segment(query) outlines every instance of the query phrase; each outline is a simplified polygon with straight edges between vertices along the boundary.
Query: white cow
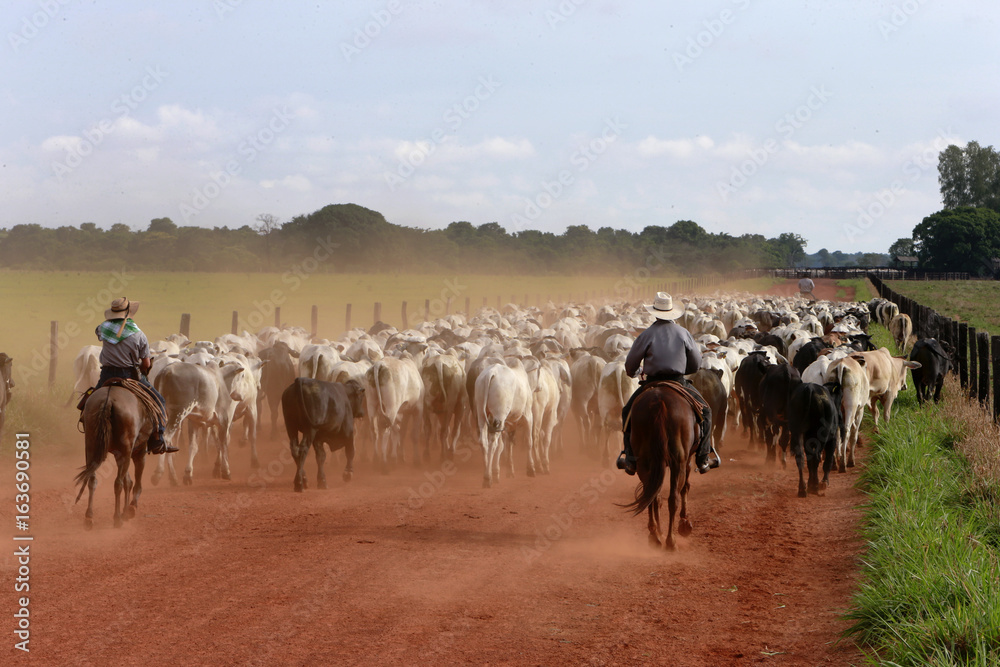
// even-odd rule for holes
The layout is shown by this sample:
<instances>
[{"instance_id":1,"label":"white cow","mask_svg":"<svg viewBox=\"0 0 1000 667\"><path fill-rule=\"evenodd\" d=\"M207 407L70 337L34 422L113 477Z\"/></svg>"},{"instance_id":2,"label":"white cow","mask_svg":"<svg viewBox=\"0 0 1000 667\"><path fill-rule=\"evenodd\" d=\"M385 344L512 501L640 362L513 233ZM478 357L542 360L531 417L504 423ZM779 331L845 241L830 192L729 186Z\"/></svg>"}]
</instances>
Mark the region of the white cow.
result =
<instances>
[{"instance_id":1,"label":"white cow","mask_svg":"<svg viewBox=\"0 0 1000 667\"><path fill-rule=\"evenodd\" d=\"M341 360L338 352L332 346L323 344L309 344L304 347L300 353L299 360L299 376L324 381L331 381L333 367Z\"/></svg>"},{"instance_id":2,"label":"white cow","mask_svg":"<svg viewBox=\"0 0 1000 667\"><path fill-rule=\"evenodd\" d=\"M73 395L78 394L82 395L88 389L96 386L99 380L101 367L100 356L103 346L93 345L88 345L81 348L75 359L73 364L75 380L74 388L69 400L72 401Z\"/></svg>"},{"instance_id":3,"label":"white cow","mask_svg":"<svg viewBox=\"0 0 1000 667\"><path fill-rule=\"evenodd\" d=\"M484 487L489 488L499 480L500 460L505 444L502 435L504 430L523 424L528 440L528 450L531 451L533 423L531 390L527 374L519 361L511 360L507 364L495 363L484 369L479 375L475 384L475 410L477 414L484 459ZM513 458L509 455L509 475L513 476Z\"/></svg>"},{"instance_id":4,"label":"white cow","mask_svg":"<svg viewBox=\"0 0 1000 667\"><path fill-rule=\"evenodd\" d=\"M423 428L425 443L425 458L430 461L430 447L432 442L440 443L440 448L442 460L450 460L454 458L461 429L462 416L466 413L467 399L465 384L466 374L464 365L455 354L443 353L425 356L422 362L420 372L424 387L423 412L424 423Z\"/></svg>"},{"instance_id":5,"label":"white cow","mask_svg":"<svg viewBox=\"0 0 1000 667\"><path fill-rule=\"evenodd\" d=\"M553 433L558 421L560 401L560 383L549 364L532 360L527 371L532 400L532 434L528 451L527 475L532 478L537 471L547 475L550 471L549 464Z\"/></svg>"},{"instance_id":6,"label":"white cow","mask_svg":"<svg viewBox=\"0 0 1000 667\"><path fill-rule=\"evenodd\" d=\"M601 372L599 381L598 394L599 412L601 416L600 426L603 436L601 452L602 458L609 464L617 458L619 437L615 435L613 444L612 439L614 434L621 434L623 426L621 416L624 406L632 394L638 387L638 381L626 374L624 361L612 361L605 365Z\"/></svg>"},{"instance_id":7,"label":"white cow","mask_svg":"<svg viewBox=\"0 0 1000 667\"><path fill-rule=\"evenodd\" d=\"M166 442L171 443L185 420L190 420L189 432L190 438L187 464L184 475L184 483L190 485L193 481L193 462L200 442L206 442L210 426L215 432L219 446L219 450L212 476L227 479L231 477L228 455L229 435L236 407L242 397L233 389L234 379L245 370L235 363L224 367L216 365L205 366L183 363L175 363L164 368L157 378L156 388L163 395L166 405L167 424L165 435ZM163 475L165 464L169 466L169 474L172 485L177 483L173 462L173 454L167 454L160 459L151 481L155 485Z\"/></svg>"},{"instance_id":8,"label":"white cow","mask_svg":"<svg viewBox=\"0 0 1000 667\"><path fill-rule=\"evenodd\" d=\"M854 453L858 442L860 429L864 414L864 410L869 398L869 378L863 366L866 362L865 357L858 353L831 362L826 374L825 382L837 382L842 388L841 416L846 434L843 439L838 435L838 444L834 459L837 463L839 472L846 472L846 467L854 467Z\"/></svg>"},{"instance_id":9,"label":"white cow","mask_svg":"<svg viewBox=\"0 0 1000 667\"><path fill-rule=\"evenodd\" d=\"M374 362L366 373L366 401L376 438L376 457L380 461L383 474L389 474L390 447L393 460L400 461L402 456L401 445L405 436L409 435L413 443L415 464L420 461L419 442L419 430L422 424L423 400L424 389L418 366L410 359L400 359L393 357L385 357Z\"/></svg>"},{"instance_id":10,"label":"white cow","mask_svg":"<svg viewBox=\"0 0 1000 667\"><path fill-rule=\"evenodd\" d=\"M583 451L590 452L597 452L597 433L600 428L600 414L597 402L598 389L601 372L606 363L602 358L584 353L570 364L572 383L572 411L579 430L580 446Z\"/></svg>"}]
</instances>

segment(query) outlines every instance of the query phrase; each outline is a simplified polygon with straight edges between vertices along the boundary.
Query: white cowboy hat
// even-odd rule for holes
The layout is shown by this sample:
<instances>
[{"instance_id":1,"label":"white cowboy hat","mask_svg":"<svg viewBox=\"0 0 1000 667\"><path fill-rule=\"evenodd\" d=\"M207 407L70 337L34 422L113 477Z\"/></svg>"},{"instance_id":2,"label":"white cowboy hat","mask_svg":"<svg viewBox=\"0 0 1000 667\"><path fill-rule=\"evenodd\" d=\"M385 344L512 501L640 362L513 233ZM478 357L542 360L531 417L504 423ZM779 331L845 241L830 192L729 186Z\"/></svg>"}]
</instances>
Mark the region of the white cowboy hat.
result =
<instances>
[{"instance_id":1,"label":"white cowboy hat","mask_svg":"<svg viewBox=\"0 0 1000 667\"><path fill-rule=\"evenodd\" d=\"M105 318L108 320L131 318L137 311L139 306L139 302L131 302L125 297L121 297L112 301L111 308L105 311Z\"/></svg>"},{"instance_id":2,"label":"white cowboy hat","mask_svg":"<svg viewBox=\"0 0 1000 667\"><path fill-rule=\"evenodd\" d=\"M657 292L653 305L645 305L645 307L655 318L663 320L674 320L680 317L683 313L683 308L678 308L674 306L672 298L670 294L663 292Z\"/></svg>"}]
</instances>

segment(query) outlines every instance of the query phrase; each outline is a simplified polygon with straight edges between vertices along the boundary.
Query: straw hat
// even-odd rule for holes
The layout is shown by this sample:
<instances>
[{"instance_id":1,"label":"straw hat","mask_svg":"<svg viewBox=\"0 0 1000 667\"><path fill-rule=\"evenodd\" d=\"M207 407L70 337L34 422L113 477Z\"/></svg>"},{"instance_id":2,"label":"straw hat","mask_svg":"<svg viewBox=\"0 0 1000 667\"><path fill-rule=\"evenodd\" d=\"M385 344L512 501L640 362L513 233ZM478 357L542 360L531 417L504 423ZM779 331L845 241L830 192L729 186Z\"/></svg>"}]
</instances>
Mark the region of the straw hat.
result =
<instances>
[{"instance_id":1,"label":"straw hat","mask_svg":"<svg viewBox=\"0 0 1000 667\"><path fill-rule=\"evenodd\" d=\"M131 302L125 297L121 297L112 301L111 308L105 311L105 318L108 320L131 318L137 312L140 302Z\"/></svg>"},{"instance_id":2,"label":"straw hat","mask_svg":"<svg viewBox=\"0 0 1000 667\"><path fill-rule=\"evenodd\" d=\"M672 298L670 294L663 292L657 292L653 305L645 305L645 307L655 318L663 320L674 320L680 317L683 313L683 308L679 308L674 306Z\"/></svg>"}]
</instances>

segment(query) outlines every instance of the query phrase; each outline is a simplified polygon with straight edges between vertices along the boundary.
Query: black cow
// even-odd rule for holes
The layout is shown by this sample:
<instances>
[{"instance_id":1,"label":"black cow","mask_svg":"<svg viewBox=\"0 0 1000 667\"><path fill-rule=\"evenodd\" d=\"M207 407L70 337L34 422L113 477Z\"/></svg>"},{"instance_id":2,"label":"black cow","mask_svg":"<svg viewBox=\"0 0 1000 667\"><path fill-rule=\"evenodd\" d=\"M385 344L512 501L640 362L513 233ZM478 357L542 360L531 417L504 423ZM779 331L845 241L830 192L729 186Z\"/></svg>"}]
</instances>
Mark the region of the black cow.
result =
<instances>
[{"instance_id":1,"label":"black cow","mask_svg":"<svg viewBox=\"0 0 1000 667\"><path fill-rule=\"evenodd\" d=\"M749 435L750 444L753 445L760 434L757 428L756 416L759 412L760 406L759 386L770 363L763 350L749 353L742 361L734 377L734 387L740 412L744 433Z\"/></svg>"},{"instance_id":2,"label":"black cow","mask_svg":"<svg viewBox=\"0 0 1000 667\"><path fill-rule=\"evenodd\" d=\"M922 366L911 370L919 404L922 405L925 400L929 400L933 389L933 399L935 403L939 402L945 375L952 369L953 359L951 345L944 341L938 341L933 338L923 338L916 342L910 354L910 360L919 362Z\"/></svg>"},{"instance_id":3,"label":"black cow","mask_svg":"<svg viewBox=\"0 0 1000 667\"><path fill-rule=\"evenodd\" d=\"M721 378L723 373L722 369L699 369L696 373L692 374L688 378L708 404L711 410L713 423L713 437L714 445L717 451L721 448L726 426L726 419L728 412L728 396Z\"/></svg>"},{"instance_id":4,"label":"black cow","mask_svg":"<svg viewBox=\"0 0 1000 667\"><path fill-rule=\"evenodd\" d=\"M799 473L798 496L804 498L808 493L822 496L827 488L836 448L838 435L844 436L839 407L842 399L840 385L833 383L822 385L811 383L800 383L792 391L788 401L790 441ZM818 479L818 468L821 457L823 462L823 480ZM804 463L808 466L808 487L805 482L803 474Z\"/></svg>"},{"instance_id":5,"label":"black cow","mask_svg":"<svg viewBox=\"0 0 1000 667\"><path fill-rule=\"evenodd\" d=\"M12 375L12 358L5 353L0 353L0 386L0 417L0 434L2 434L5 421L6 409L10 401L12 390L14 383Z\"/></svg>"},{"instance_id":6,"label":"black cow","mask_svg":"<svg viewBox=\"0 0 1000 667\"><path fill-rule=\"evenodd\" d=\"M874 351L878 348L871 342L872 335L865 333L861 334L853 334L849 335L850 347L856 351L861 352Z\"/></svg>"},{"instance_id":7,"label":"black cow","mask_svg":"<svg viewBox=\"0 0 1000 667\"><path fill-rule=\"evenodd\" d=\"M318 467L317 486L321 489L327 488L324 466L326 454L323 444L327 444L332 452L344 447L347 461L343 476L345 482L350 481L353 472L355 419L365 415L365 389L358 380L350 380L346 383L327 382L308 378L297 378L284 391L281 398L282 411L289 440L291 453L297 464L297 470L294 482L294 490L301 493L307 485L304 466L310 447L314 448Z\"/></svg>"},{"instance_id":8,"label":"black cow","mask_svg":"<svg viewBox=\"0 0 1000 667\"><path fill-rule=\"evenodd\" d=\"M777 364L768 367L759 386L761 405L758 424L763 435L767 449L765 461L772 462L776 460L776 447L781 446L781 464L784 469L790 439L788 418L789 414L789 399L794 388L802 383L800 373L789 364Z\"/></svg>"},{"instance_id":9,"label":"black cow","mask_svg":"<svg viewBox=\"0 0 1000 667\"><path fill-rule=\"evenodd\" d=\"M761 332L754 336L754 339L757 344L761 346L773 346L782 357L787 356L787 352L785 343L783 339L775 334Z\"/></svg>"},{"instance_id":10,"label":"black cow","mask_svg":"<svg viewBox=\"0 0 1000 667\"><path fill-rule=\"evenodd\" d=\"M277 422L282 392L293 382L297 375L293 359L298 357L300 353L290 348L284 341L279 341L272 346L261 351L259 355L260 359L266 362L261 369L261 375L260 388L257 400L257 414L262 417L262 405L266 399L269 408L271 421L271 439L277 435Z\"/></svg>"},{"instance_id":11,"label":"black cow","mask_svg":"<svg viewBox=\"0 0 1000 667\"><path fill-rule=\"evenodd\" d=\"M801 374L811 364L819 357L820 352L830 346L820 337L815 337L803 345L796 351L795 356L792 362L793 367Z\"/></svg>"}]
</instances>

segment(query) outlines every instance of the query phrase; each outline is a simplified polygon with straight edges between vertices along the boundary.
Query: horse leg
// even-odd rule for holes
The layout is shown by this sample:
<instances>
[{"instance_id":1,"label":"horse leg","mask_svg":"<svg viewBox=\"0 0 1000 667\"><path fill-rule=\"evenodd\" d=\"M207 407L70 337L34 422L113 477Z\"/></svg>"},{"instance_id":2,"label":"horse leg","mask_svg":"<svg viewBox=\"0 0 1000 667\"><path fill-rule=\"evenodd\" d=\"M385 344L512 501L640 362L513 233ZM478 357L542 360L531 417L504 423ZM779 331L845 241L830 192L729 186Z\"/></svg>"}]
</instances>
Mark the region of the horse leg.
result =
<instances>
[{"instance_id":1,"label":"horse leg","mask_svg":"<svg viewBox=\"0 0 1000 667\"><path fill-rule=\"evenodd\" d=\"M659 518L658 512L659 506L658 498L654 498L647 509L648 513L648 525L649 535L648 537L650 545L656 548L662 547L662 535L660 531Z\"/></svg>"},{"instance_id":2,"label":"horse leg","mask_svg":"<svg viewBox=\"0 0 1000 667\"><path fill-rule=\"evenodd\" d=\"M88 500L88 506L85 515L85 527L89 530L93 528L93 503L94 495L97 485L97 478L94 474L88 481L88 489L89 493Z\"/></svg>"},{"instance_id":3,"label":"horse leg","mask_svg":"<svg viewBox=\"0 0 1000 667\"><path fill-rule=\"evenodd\" d=\"M123 524L121 509L122 505L122 494L126 486L128 459L125 457L125 463L116 455L118 466L118 471L114 483L115 504L114 523L114 528L121 528ZM126 503L127 501L127 493L126 495Z\"/></svg>"},{"instance_id":4,"label":"horse leg","mask_svg":"<svg viewBox=\"0 0 1000 667\"><path fill-rule=\"evenodd\" d=\"M135 469L136 477L134 488L130 504L127 509L126 518L130 519L135 517L137 509L138 500L142 491L142 475L144 470L145 460L145 452L141 445L139 451L133 450L132 457L133 465Z\"/></svg>"},{"instance_id":5,"label":"horse leg","mask_svg":"<svg viewBox=\"0 0 1000 667\"><path fill-rule=\"evenodd\" d=\"M677 475L683 479L683 484L680 485L680 509L678 529L678 533L682 536L686 537L692 533L693 525L688 515L687 504L687 497L690 487L690 459L686 459L685 462L679 465Z\"/></svg>"},{"instance_id":6,"label":"horse leg","mask_svg":"<svg viewBox=\"0 0 1000 667\"><path fill-rule=\"evenodd\" d=\"M668 465L670 477L670 488L668 498L668 527L664 544L665 548L670 551L675 550L676 544L673 535L674 520L676 515L677 510L679 490L677 483L677 463L672 462Z\"/></svg>"}]
</instances>

